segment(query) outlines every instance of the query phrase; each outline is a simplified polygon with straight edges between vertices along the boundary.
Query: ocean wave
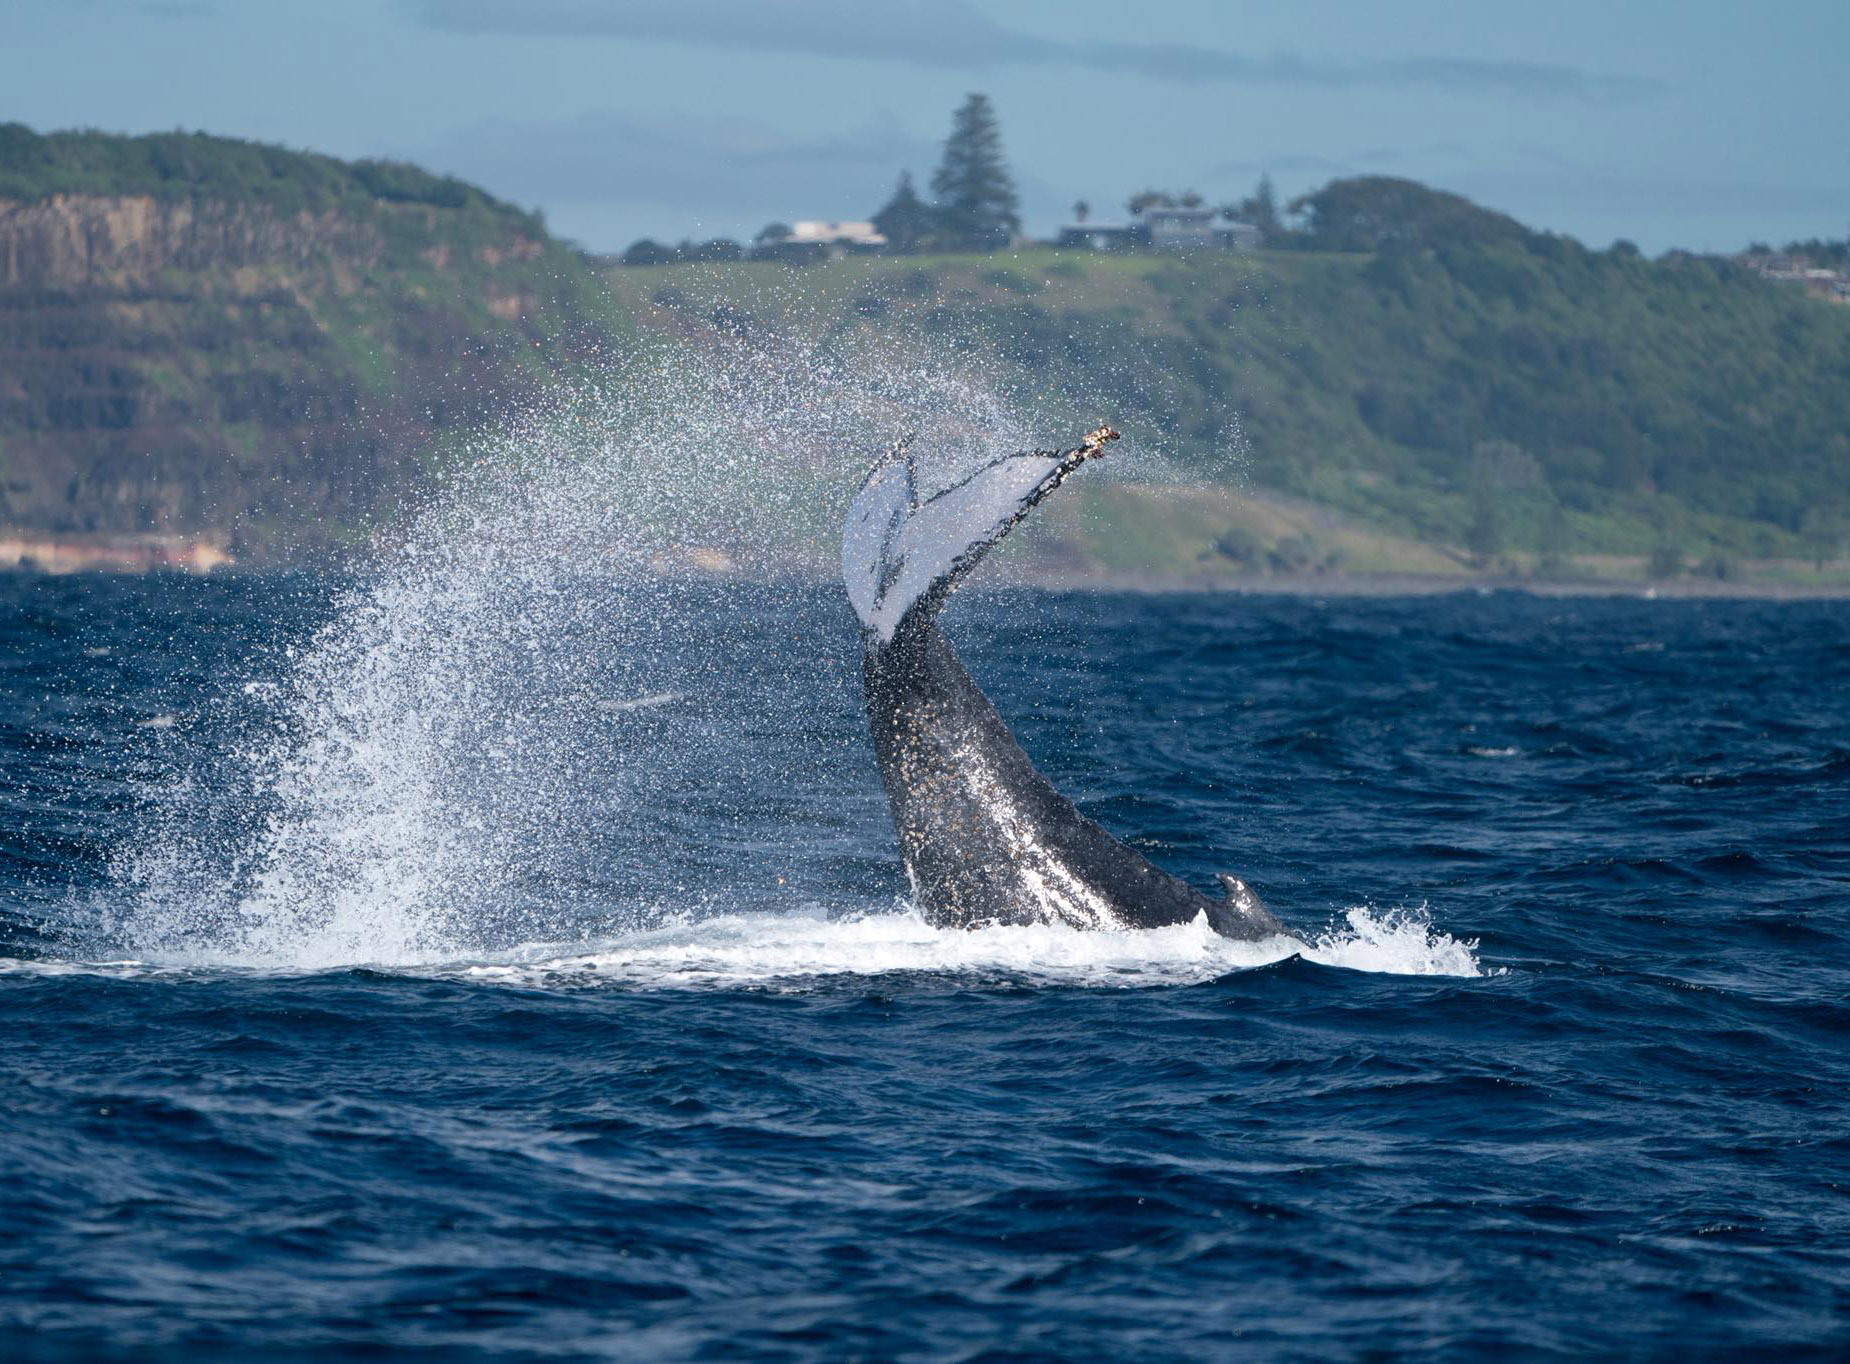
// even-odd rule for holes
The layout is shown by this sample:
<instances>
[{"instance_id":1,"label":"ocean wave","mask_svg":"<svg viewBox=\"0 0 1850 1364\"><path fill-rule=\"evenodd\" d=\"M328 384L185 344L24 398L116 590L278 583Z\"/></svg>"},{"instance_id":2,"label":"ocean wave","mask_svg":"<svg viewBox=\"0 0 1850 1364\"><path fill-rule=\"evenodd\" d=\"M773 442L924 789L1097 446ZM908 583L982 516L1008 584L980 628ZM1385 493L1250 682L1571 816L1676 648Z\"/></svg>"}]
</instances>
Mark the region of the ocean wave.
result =
<instances>
[{"instance_id":1,"label":"ocean wave","mask_svg":"<svg viewBox=\"0 0 1850 1364\"><path fill-rule=\"evenodd\" d=\"M0 959L0 974L193 975L308 975L359 968L534 988L796 988L825 979L930 976L977 984L1011 983L1096 988L1156 987L1195 984L1299 956L1322 965L1363 972L1399 975L1474 977L1485 975L1475 944L1435 929L1424 911L1352 908L1341 924L1312 934L1241 943L1215 934L1204 921L1153 930L1083 931L1059 925L935 929L913 911L724 914L579 945L536 942L485 957L422 952L379 960L333 960L312 946L295 962L268 957L240 960L217 951L152 960L129 958L96 961Z\"/></svg>"}]
</instances>

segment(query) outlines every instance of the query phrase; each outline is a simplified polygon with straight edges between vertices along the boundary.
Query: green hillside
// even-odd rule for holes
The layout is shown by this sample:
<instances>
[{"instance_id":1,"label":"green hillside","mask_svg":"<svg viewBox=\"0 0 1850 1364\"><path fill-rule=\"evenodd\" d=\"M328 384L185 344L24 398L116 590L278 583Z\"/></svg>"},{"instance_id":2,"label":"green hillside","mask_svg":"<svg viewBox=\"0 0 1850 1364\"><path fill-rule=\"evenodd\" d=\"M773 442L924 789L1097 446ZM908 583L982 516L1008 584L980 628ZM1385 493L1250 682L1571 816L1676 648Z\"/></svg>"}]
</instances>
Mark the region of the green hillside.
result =
<instances>
[{"instance_id":1,"label":"green hillside","mask_svg":"<svg viewBox=\"0 0 1850 1364\"><path fill-rule=\"evenodd\" d=\"M325 550L354 535L427 478L434 449L626 330L608 289L577 253L549 239L539 219L459 182L395 164L357 163L191 133L129 138L93 133L35 134L19 125L0 126L0 529L65 535L218 534L245 558L273 559Z\"/></svg>"},{"instance_id":2,"label":"green hillside","mask_svg":"<svg viewBox=\"0 0 1850 1364\"><path fill-rule=\"evenodd\" d=\"M1089 482L1037 520L1044 563L1076 574L1196 581L1336 574L1735 579L1850 587L1850 308L1817 301L1724 260L1593 251L1408 181L1338 180L1304 201L1299 221L1256 255L1059 252L851 257L807 267L741 262L599 269L547 234L538 216L416 167L336 159L203 135L38 134L0 125L0 536L217 535L248 563L323 552L379 526L439 469L446 447L520 397L640 344L814 352L899 344L984 375L1056 433L1104 416L1170 457L1172 481L1142 488ZM790 540L821 539L822 507Z\"/></svg>"},{"instance_id":3,"label":"green hillside","mask_svg":"<svg viewBox=\"0 0 1850 1364\"><path fill-rule=\"evenodd\" d=\"M1206 520L1191 492L1171 534L1143 546L1173 568L1296 572L1328 567L1638 576L1691 571L1725 579L1754 568L1804 581L1841 554L1850 511L1850 309L1807 299L1722 261L1686 257L1650 262L1627 250L1593 253L1566 239L1521 233L1464 245L1409 244L1374 253L1298 250L1172 258L1031 250L997 257L849 258L797 272L766 264L691 264L612 271L613 285L644 327L735 326L742 315L836 346L873 331L933 337L1057 412L1102 415L1148 434L1201 479L1259 495L1253 507L1228 503ZM1125 518L1163 493L1122 494Z\"/></svg>"}]
</instances>

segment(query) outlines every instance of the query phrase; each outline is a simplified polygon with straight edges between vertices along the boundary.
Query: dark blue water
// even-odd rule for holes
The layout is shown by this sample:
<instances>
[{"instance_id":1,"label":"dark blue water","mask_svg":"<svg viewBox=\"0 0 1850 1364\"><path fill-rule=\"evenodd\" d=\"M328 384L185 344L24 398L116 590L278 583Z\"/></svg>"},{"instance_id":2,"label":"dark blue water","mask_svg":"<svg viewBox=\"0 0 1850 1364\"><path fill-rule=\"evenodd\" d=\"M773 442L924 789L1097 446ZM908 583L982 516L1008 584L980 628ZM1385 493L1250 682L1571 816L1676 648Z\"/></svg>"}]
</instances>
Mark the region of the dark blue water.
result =
<instances>
[{"instance_id":1,"label":"dark blue water","mask_svg":"<svg viewBox=\"0 0 1850 1364\"><path fill-rule=\"evenodd\" d=\"M1243 874L1305 942L1236 949L1191 934L935 933L908 916L860 717L851 619L834 591L675 589L577 611L571 668L548 666L561 632L503 630L510 651L414 639L426 617L398 606L363 629L315 582L0 579L0 1354L28 1358L398 1357L934 1358L1841 1357L1850 1345L1850 606L1461 596L1410 601L1038 595L958 604L964 653L1042 766L1093 814L1182 875ZM562 619L501 601L506 622Z\"/></svg>"}]
</instances>

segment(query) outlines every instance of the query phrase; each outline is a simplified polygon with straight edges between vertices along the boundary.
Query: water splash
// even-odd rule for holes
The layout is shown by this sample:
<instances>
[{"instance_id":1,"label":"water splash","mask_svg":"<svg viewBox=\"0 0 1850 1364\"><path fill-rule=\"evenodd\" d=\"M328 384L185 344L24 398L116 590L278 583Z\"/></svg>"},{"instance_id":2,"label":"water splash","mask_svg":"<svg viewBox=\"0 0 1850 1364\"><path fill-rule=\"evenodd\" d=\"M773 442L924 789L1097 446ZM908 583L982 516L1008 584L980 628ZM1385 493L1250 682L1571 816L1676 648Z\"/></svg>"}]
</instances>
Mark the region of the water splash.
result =
<instances>
[{"instance_id":1,"label":"water splash","mask_svg":"<svg viewBox=\"0 0 1850 1364\"><path fill-rule=\"evenodd\" d=\"M504 959L527 943L624 940L611 969L683 948L721 975L788 974L812 952L847 969L1002 969L1009 960L1079 977L1174 973L1179 957L1212 974L1249 963L1238 948L1180 937L944 936L906 919L864 915L891 870L877 785L850 749L862 742L853 625L832 586L841 507L868 460L900 433L916 432L924 481L951 481L999 449L1035 446L1051 421L1029 396L884 341L804 349L770 341L650 350L552 392L454 451L444 482L329 610L311 638L257 653L235 706L197 728L238 740L150 795L144 836L115 860L120 899L91 948L166 964L312 970L354 963L403 966ZM757 967L722 945L744 925L809 902L857 925L756 933ZM1161 475L1162 455L1132 443L1110 463L1117 476ZM781 643L766 633L780 600L796 629ZM869 836L880 845L879 874L833 875L867 861ZM805 570L831 586L819 596L804 585Z\"/></svg>"},{"instance_id":2,"label":"water splash","mask_svg":"<svg viewBox=\"0 0 1850 1364\"><path fill-rule=\"evenodd\" d=\"M1478 961L1476 940L1459 940L1434 928L1426 909L1381 911L1359 906L1345 911L1346 929L1329 929L1310 940L1302 955L1322 964L1362 971L1396 974L1475 977L1487 974Z\"/></svg>"},{"instance_id":3,"label":"water splash","mask_svg":"<svg viewBox=\"0 0 1850 1364\"><path fill-rule=\"evenodd\" d=\"M105 917L108 940L139 956L300 966L428 961L543 938L659 926L751 901L726 876L743 851L729 791L769 779L790 793L827 787L841 764L840 744L780 743L779 735L822 734L816 708L839 703L846 661L814 646L766 650L753 631L778 583L793 595L806 568L830 580L841 507L861 467L900 431L918 431L946 480L995 449L1034 443L1017 400L969 373L878 348L794 351L771 340L712 349L654 349L556 390L455 450L443 483L306 640L256 657L239 714L219 714L216 733L242 735L237 745L153 794L144 837L115 860L130 903ZM770 722L763 743L741 743L741 723Z\"/></svg>"}]
</instances>

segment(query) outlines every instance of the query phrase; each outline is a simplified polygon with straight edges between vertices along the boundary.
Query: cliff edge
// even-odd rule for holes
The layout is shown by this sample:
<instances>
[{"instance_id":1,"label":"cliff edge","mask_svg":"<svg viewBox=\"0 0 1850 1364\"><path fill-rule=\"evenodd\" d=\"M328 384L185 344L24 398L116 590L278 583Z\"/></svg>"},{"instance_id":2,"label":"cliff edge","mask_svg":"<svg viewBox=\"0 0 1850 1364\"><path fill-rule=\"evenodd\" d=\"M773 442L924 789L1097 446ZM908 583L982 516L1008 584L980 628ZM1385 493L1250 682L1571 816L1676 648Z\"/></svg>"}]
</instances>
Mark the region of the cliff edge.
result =
<instances>
[{"instance_id":1,"label":"cliff edge","mask_svg":"<svg viewBox=\"0 0 1850 1364\"><path fill-rule=\"evenodd\" d=\"M217 546L242 559L270 560L334 550L380 509L428 481L446 435L474 423L609 340L626 325L603 282L537 218L467 185L402 165L357 163L190 133L131 138L92 133L38 134L0 125L0 543L23 546L89 544L109 563L121 547L173 541Z\"/></svg>"}]
</instances>

